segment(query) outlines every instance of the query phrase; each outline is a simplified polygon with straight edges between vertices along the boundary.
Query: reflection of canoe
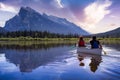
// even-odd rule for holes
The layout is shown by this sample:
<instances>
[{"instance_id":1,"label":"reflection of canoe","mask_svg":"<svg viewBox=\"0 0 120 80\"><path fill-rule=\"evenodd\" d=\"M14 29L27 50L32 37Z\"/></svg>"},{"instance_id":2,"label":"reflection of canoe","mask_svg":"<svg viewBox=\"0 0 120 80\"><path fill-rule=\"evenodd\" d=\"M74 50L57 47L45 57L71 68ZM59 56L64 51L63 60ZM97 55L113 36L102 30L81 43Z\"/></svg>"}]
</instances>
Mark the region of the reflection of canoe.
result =
<instances>
[{"instance_id":1,"label":"reflection of canoe","mask_svg":"<svg viewBox=\"0 0 120 80\"><path fill-rule=\"evenodd\" d=\"M88 53L92 54L101 55L102 53L102 49L91 49L84 47L78 47L77 50L77 52L84 53Z\"/></svg>"},{"instance_id":2,"label":"reflection of canoe","mask_svg":"<svg viewBox=\"0 0 120 80\"><path fill-rule=\"evenodd\" d=\"M89 67L92 72L95 72L98 68L99 64L102 62L102 58L101 55L96 55L84 53L77 53L78 55L78 59L80 62L79 66L80 65L81 66L85 66L87 68L86 64L87 65L88 65L88 61L87 63L82 60L84 60L88 59L86 60L90 59ZM85 58L86 57L88 58Z\"/></svg>"}]
</instances>

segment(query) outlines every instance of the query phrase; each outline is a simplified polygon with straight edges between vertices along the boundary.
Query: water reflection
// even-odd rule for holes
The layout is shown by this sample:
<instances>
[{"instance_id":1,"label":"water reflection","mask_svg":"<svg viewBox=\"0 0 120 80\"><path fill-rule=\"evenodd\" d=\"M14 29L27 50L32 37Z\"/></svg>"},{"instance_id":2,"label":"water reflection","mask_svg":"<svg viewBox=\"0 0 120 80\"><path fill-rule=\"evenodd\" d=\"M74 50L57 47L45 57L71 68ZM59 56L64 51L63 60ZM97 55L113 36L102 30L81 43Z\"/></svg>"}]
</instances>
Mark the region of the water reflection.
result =
<instances>
[{"instance_id":1,"label":"water reflection","mask_svg":"<svg viewBox=\"0 0 120 80\"><path fill-rule=\"evenodd\" d=\"M103 42L102 44L107 46L108 47L115 49L119 51L120 51L120 42L113 42L115 43L107 42Z\"/></svg>"},{"instance_id":2,"label":"water reflection","mask_svg":"<svg viewBox=\"0 0 120 80\"><path fill-rule=\"evenodd\" d=\"M91 63L89 65L92 72L95 72L98 68L99 64L100 64L102 59L101 56L95 56L91 58Z\"/></svg>"},{"instance_id":3,"label":"water reflection","mask_svg":"<svg viewBox=\"0 0 120 80\"><path fill-rule=\"evenodd\" d=\"M119 54L120 52L112 48L111 48L104 46L103 45L104 50L109 54L100 56L87 54L77 53L77 55L76 52L75 43L67 42L3 42L1 43L0 44L0 80L10 80L8 79L15 80L109 80L119 80L120 74L119 76L120 70L119 72L120 68L120 58ZM78 56L78 60L76 56L76 55ZM23 72L22 73L22 74L19 73ZM113 57L116 56L118 57Z\"/></svg>"},{"instance_id":4,"label":"water reflection","mask_svg":"<svg viewBox=\"0 0 120 80\"><path fill-rule=\"evenodd\" d=\"M19 45L15 44L8 44L0 45L0 51L3 53L5 53L5 56L8 61L15 64L15 65L19 67L21 73L22 72L31 72L35 69L41 66L43 66L47 64L48 63L55 61L57 57L59 57L65 54L64 53L67 49L68 51L68 47L66 46L74 45L74 43L53 43L49 42L49 43L44 42L46 43L34 44L34 43L29 45L23 44L25 45L21 44L23 45L17 44Z\"/></svg>"},{"instance_id":5,"label":"water reflection","mask_svg":"<svg viewBox=\"0 0 120 80\"><path fill-rule=\"evenodd\" d=\"M47 49L56 47L61 46L68 46L75 45L75 42L71 42L67 41L69 42L63 41L58 41L60 42L56 41L15 41L17 42L12 41L10 42L0 42L0 50L2 51L4 49L18 49L18 50L22 49L26 50L27 49Z\"/></svg>"},{"instance_id":6,"label":"water reflection","mask_svg":"<svg viewBox=\"0 0 120 80\"><path fill-rule=\"evenodd\" d=\"M84 53L78 53L78 59L80 62L79 66L80 65L81 66L85 66L87 64L83 62L85 61L82 61L87 58L85 57L89 57L90 60L89 67L92 72L95 72L98 68L98 67L102 60L102 57L99 55L92 55Z\"/></svg>"}]
</instances>

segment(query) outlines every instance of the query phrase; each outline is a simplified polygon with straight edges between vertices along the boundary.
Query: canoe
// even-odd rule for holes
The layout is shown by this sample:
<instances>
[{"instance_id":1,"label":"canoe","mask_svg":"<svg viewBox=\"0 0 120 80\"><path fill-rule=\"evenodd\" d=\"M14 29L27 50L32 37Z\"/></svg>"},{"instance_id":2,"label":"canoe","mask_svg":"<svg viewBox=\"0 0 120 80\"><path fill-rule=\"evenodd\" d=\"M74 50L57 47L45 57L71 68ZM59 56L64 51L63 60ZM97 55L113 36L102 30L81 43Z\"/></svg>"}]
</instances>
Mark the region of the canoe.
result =
<instances>
[{"instance_id":1,"label":"canoe","mask_svg":"<svg viewBox=\"0 0 120 80\"><path fill-rule=\"evenodd\" d=\"M81 53L85 53L98 55L102 55L102 49L97 48L99 49L91 49L84 47L77 47L77 52Z\"/></svg>"}]
</instances>

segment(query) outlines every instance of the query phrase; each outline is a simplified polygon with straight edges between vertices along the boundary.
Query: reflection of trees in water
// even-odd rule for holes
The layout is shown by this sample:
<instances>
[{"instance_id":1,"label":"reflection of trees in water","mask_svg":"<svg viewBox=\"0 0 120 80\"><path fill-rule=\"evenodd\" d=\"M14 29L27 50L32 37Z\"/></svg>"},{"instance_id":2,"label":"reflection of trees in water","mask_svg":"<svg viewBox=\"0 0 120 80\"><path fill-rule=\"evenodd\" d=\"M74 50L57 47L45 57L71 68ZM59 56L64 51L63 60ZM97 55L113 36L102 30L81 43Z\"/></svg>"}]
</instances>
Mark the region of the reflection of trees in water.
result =
<instances>
[{"instance_id":1,"label":"reflection of trees in water","mask_svg":"<svg viewBox=\"0 0 120 80\"><path fill-rule=\"evenodd\" d=\"M54 42L55 43L51 42L53 43L49 42L44 42L40 43L36 43L38 44L34 43L28 44L24 43L23 42L21 46L21 44L0 44L0 49L20 49L18 50L22 49L26 49L24 50L29 49L47 49L60 46L68 46L75 45L75 43L65 42L56 42L58 43Z\"/></svg>"},{"instance_id":2,"label":"reflection of trees in water","mask_svg":"<svg viewBox=\"0 0 120 80\"><path fill-rule=\"evenodd\" d=\"M91 62L89 63L90 69L93 73L94 72L98 69L98 67L102 60L102 57L98 55L90 55L83 53L78 53L78 59L80 62L79 66L80 65L81 66L85 66L85 63L82 61L86 58L84 57L90 57L91 59L90 58Z\"/></svg>"},{"instance_id":3,"label":"reflection of trees in water","mask_svg":"<svg viewBox=\"0 0 120 80\"><path fill-rule=\"evenodd\" d=\"M105 42L104 44L104 42L101 44L108 46L106 47L111 47L112 48L120 51L120 42L115 42L113 43L109 42Z\"/></svg>"}]
</instances>

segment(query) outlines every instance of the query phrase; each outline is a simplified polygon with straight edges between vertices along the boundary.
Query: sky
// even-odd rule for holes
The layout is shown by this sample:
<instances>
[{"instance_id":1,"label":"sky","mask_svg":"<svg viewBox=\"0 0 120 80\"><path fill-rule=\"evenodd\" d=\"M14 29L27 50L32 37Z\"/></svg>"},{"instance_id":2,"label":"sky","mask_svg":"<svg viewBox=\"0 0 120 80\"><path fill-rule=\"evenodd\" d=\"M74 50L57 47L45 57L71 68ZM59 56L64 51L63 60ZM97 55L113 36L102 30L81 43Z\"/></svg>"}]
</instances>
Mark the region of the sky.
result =
<instances>
[{"instance_id":1,"label":"sky","mask_svg":"<svg viewBox=\"0 0 120 80\"><path fill-rule=\"evenodd\" d=\"M82 28L87 31L91 33L99 33L104 32L115 29L119 27L120 27L120 0L0 0L0 26L3 27L4 27L6 21L13 17L14 16L18 13L21 7L27 7L27 6L32 8L41 13L41 14L45 13L49 15L53 15L58 17L65 18L69 21L74 23Z\"/></svg>"}]
</instances>

